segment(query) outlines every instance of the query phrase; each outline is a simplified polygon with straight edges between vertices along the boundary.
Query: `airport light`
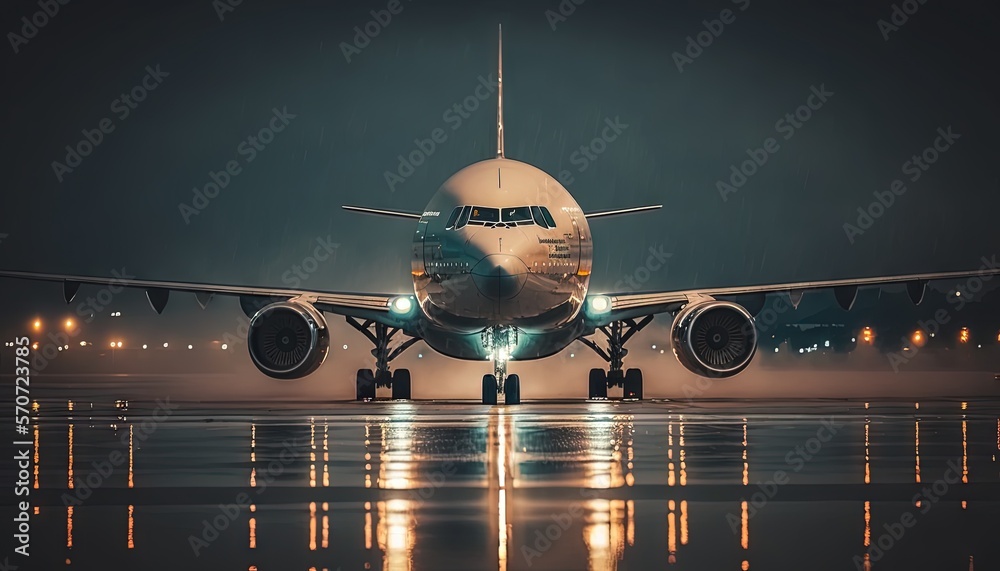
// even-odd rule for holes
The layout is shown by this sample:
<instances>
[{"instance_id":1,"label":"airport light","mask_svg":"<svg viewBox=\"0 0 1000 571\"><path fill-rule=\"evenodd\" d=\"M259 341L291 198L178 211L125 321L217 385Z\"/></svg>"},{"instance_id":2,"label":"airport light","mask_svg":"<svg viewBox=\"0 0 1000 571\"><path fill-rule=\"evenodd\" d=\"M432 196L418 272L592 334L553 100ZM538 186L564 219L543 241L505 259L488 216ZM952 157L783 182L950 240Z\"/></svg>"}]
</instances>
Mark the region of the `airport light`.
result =
<instances>
[{"instance_id":1,"label":"airport light","mask_svg":"<svg viewBox=\"0 0 1000 571\"><path fill-rule=\"evenodd\" d=\"M875 334L871 327L865 326L861 333L861 338L864 344L872 345L874 340Z\"/></svg>"},{"instance_id":2,"label":"airport light","mask_svg":"<svg viewBox=\"0 0 1000 571\"><path fill-rule=\"evenodd\" d=\"M147 344L143 344L142 347L143 350L146 350L147 348Z\"/></svg>"},{"instance_id":3,"label":"airport light","mask_svg":"<svg viewBox=\"0 0 1000 571\"><path fill-rule=\"evenodd\" d=\"M40 330L42 326L42 322L40 319L36 318L33 323L33 328L36 332Z\"/></svg>"},{"instance_id":4,"label":"airport light","mask_svg":"<svg viewBox=\"0 0 1000 571\"><path fill-rule=\"evenodd\" d=\"M80 341L80 346L86 346L86 341Z\"/></svg>"},{"instance_id":5,"label":"airport light","mask_svg":"<svg viewBox=\"0 0 1000 571\"><path fill-rule=\"evenodd\" d=\"M121 348L123 344L122 341L118 341L117 343L117 347L120 348Z\"/></svg>"},{"instance_id":6,"label":"airport light","mask_svg":"<svg viewBox=\"0 0 1000 571\"><path fill-rule=\"evenodd\" d=\"M163 342L163 347L166 348L168 348L169 344L165 342L164 344Z\"/></svg>"},{"instance_id":7,"label":"airport light","mask_svg":"<svg viewBox=\"0 0 1000 571\"><path fill-rule=\"evenodd\" d=\"M114 341L111 341L110 343L110 347L113 348L116 346Z\"/></svg>"},{"instance_id":8,"label":"airport light","mask_svg":"<svg viewBox=\"0 0 1000 571\"><path fill-rule=\"evenodd\" d=\"M222 351L223 350L227 350L228 348L228 344L223 343L221 346Z\"/></svg>"},{"instance_id":9,"label":"airport light","mask_svg":"<svg viewBox=\"0 0 1000 571\"><path fill-rule=\"evenodd\" d=\"M962 327L959 333L959 342L964 344L969 342L970 338L970 332L968 327Z\"/></svg>"},{"instance_id":10,"label":"airport light","mask_svg":"<svg viewBox=\"0 0 1000 571\"><path fill-rule=\"evenodd\" d=\"M923 347L926 342L926 337L923 331L918 329L912 333L911 337L911 341L914 346L919 347Z\"/></svg>"},{"instance_id":11,"label":"airport light","mask_svg":"<svg viewBox=\"0 0 1000 571\"><path fill-rule=\"evenodd\" d=\"M32 344L33 351L34 350L38 350L39 344L40 343L36 342Z\"/></svg>"},{"instance_id":12,"label":"airport light","mask_svg":"<svg viewBox=\"0 0 1000 571\"><path fill-rule=\"evenodd\" d=\"M187 347L189 350L193 349L193 346L189 344Z\"/></svg>"},{"instance_id":13,"label":"airport light","mask_svg":"<svg viewBox=\"0 0 1000 571\"><path fill-rule=\"evenodd\" d=\"M347 350L348 349L348 345L346 344L343 345L343 350Z\"/></svg>"}]
</instances>

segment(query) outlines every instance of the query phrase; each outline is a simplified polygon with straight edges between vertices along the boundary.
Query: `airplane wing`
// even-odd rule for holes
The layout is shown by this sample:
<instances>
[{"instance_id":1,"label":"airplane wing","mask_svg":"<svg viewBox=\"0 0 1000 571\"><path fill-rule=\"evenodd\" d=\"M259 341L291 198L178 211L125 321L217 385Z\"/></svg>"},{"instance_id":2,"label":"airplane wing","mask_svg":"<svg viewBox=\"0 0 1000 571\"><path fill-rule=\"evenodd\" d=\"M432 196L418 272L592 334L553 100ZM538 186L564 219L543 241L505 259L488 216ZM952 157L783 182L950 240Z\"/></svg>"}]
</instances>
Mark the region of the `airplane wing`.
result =
<instances>
[{"instance_id":1,"label":"airplane wing","mask_svg":"<svg viewBox=\"0 0 1000 571\"><path fill-rule=\"evenodd\" d=\"M649 205L645 206L633 207L626 208L589 212L585 213L585 218L590 219L636 213L660 209L663 205Z\"/></svg>"},{"instance_id":2,"label":"airplane wing","mask_svg":"<svg viewBox=\"0 0 1000 571\"><path fill-rule=\"evenodd\" d=\"M659 313L675 311L685 304L702 297L742 297L763 305L764 294L778 292L788 292L792 305L797 306L804 292L812 290L832 289L839 304L846 309L850 309L860 288L892 284L905 284L911 300L916 304L922 300L927 282L932 281L977 278L987 281L1000 273L1000 264L984 259L984 264L979 270L931 273L817 281L710 288L659 292L588 294L588 318L595 326L605 325L614 321Z\"/></svg>"},{"instance_id":3,"label":"airplane wing","mask_svg":"<svg viewBox=\"0 0 1000 571\"><path fill-rule=\"evenodd\" d=\"M100 277L25 272L0 270L0 277L59 282L63 283L64 300L69 303L73 300L82 284L145 289L147 297L156 312L161 313L166 304L170 291L195 293L199 303L204 307L214 294L240 296L243 309L250 314L253 300L262 301L303 297L324 311L355 317L378 320L381 315L388 312L390 302L396 296L381 294L362 294L275 288L134 279L130 276Z\"/></svg>"}]
</instances>

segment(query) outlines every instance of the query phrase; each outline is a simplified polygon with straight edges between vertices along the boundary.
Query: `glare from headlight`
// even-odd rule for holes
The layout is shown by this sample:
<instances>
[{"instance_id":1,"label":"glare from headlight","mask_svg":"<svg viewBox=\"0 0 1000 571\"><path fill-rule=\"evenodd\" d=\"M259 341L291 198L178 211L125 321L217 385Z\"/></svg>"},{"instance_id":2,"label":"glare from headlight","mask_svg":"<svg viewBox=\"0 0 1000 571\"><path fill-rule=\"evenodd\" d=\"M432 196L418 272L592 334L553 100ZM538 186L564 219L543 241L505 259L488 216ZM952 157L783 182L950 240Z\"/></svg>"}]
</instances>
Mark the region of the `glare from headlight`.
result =
<instances>
[{"instance_id":1,"label":"glare from headlight","mask_svg":"<svg viewBox=\"0 0 1000 571\"><path fill-rule=\"evenodd\" d=\"M595 313L605 313L611 309L611 301L609 297L601 295L595 296L589 298L590 310Z\"/></svg>"},{"instance_id":2,"label":"glare from headlight","mask_svg":"<svg viewBox=\"0 0 1000 571\"><path fill-rule=\"evenodd\" d=\"M393 299L391 306L392 311L398 314L405 314L410 312L414 304L408 296L401 296Z\"/></svg>"}]
</instances>

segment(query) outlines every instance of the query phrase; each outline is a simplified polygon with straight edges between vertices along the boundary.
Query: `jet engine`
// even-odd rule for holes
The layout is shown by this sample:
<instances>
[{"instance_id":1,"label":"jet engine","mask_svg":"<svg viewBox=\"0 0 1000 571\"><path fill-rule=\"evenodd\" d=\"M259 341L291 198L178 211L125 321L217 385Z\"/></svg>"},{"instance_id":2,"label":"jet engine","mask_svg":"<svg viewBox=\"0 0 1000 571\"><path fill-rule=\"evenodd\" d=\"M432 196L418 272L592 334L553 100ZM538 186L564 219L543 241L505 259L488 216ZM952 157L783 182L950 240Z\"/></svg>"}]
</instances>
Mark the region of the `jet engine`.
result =
<instances>
[{"instance_id":1,"label":"jet engine","mask_svg":"<svg viewBox=\"0 0 1000 571\"><path fill-rule=\"evenodd\" d=\"M248 346L251 359L261 372L275 379L297 379L311 374L323 363L328 353L330 338L326 321L321 312L310 303L291 300L273 303L262 308L251 319L248 334Z\"/></svg>"},{"instance_id":2,"label":"jet engine","mask_svg":"<svg viewBox=\"0 0 1000 571\"><path fill-rule=\"evenodd\" d=\"M684 307L677 315L672 326L672 341L674 355L683 366L692 372L705 377L722 378L734 376L746 368L752 360L757 348L757 336L753 318L745 308L733 302L710 299L691 303Z\"/></svg>"}]
</instances>

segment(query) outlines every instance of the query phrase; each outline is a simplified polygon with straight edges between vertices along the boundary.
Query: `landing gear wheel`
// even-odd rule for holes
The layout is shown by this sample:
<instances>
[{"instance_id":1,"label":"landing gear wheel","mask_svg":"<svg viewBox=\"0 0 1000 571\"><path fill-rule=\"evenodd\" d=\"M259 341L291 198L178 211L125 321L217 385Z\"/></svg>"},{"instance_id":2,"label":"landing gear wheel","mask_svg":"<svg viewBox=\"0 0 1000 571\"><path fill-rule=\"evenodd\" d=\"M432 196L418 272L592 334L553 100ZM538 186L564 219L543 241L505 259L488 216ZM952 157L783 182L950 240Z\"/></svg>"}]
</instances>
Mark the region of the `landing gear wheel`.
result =
<instances>
[{"instance_id":1,"label":"landing gear wheel","mask_svg":"<svg viewBox=\"0 0 1000 571\"><path fill-rule=\"evenodd\" d=\"M495 375L483 375L482 388L482 404L497 405L497 381Z\"/></svg>"},{"instance_id":2,"label":"landing gear wheel","mask_svg":"<svg viewBox=\"0 0 1000 571\"><path fill-rule=\"evenodd\" d=\"M636 368L629 368L625 373L623 395L623 399L628 400L643 400L643 382L641 370Z\"/></svg>"},{"instance_id":3,"label":"landing gear wheel","mask_svg":"<svg viewBox=\"0 0 1000 571\"><path fill-rule=\"evenodd\" d=\"M512 374L506 378L504 390L504 400L506 405L516 405L520 404L520 389L519 376L516 374Z\"/></svg>"},{"instance_id":4,"label":"landing gear wheel","mask_svg":"<svg viewBox=\"0 0 1000 571\"><path fill-rule=\"evenodd\" d=\"M411 379L409 369L396 369L392 374L391 388L393 400L411 400Z\"/></svg>"},{"instance_id":5,"label":"landing gear wheel","mask_svg":"<svg viewBox=\"0 0 1000 571\"><path fill-rule=\"evenodd\" d=\"M358 369L356 376L356 396L357 400L361 401L374 400L376 391L375 376L372 370L366 369Z\"/></svg>"},{"instance_id":6,"label":"landing gear wheel","mask_svg":"<svg viewBox=\"0 0 1000 571\"><path fill-rule=\"evenodd\" d=\"M612 370L607 373L607 387L624 387L624 372L619 369L617 370Z\"/></svg>"},{"instance_id":7,"label":"landing gear wheel","mask_svg":"<svg viewBox=\"0 0 1000 571\"><path fill-rule=\"evenodd\" d=\"M589 379L589 399L594 400L606 400L608 387L607 374L603 369L594 368L590 370Z\"/></svg>"}]
</instances>

